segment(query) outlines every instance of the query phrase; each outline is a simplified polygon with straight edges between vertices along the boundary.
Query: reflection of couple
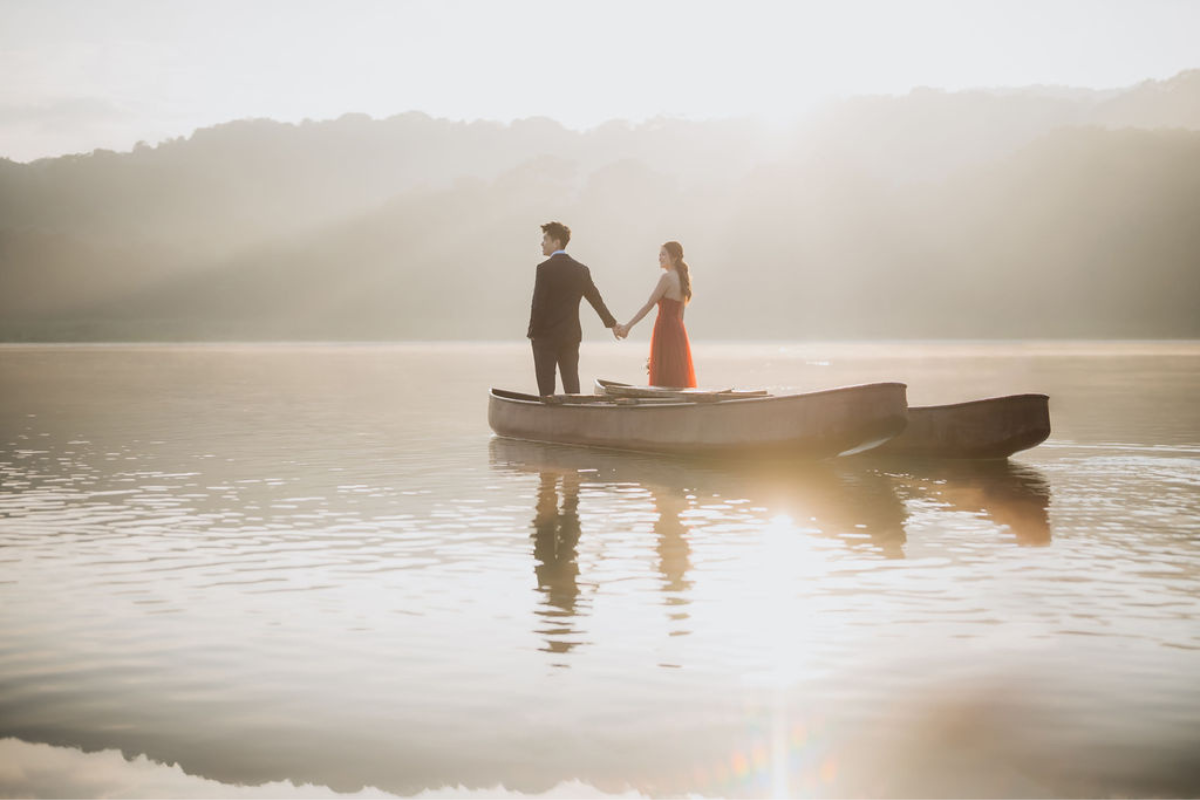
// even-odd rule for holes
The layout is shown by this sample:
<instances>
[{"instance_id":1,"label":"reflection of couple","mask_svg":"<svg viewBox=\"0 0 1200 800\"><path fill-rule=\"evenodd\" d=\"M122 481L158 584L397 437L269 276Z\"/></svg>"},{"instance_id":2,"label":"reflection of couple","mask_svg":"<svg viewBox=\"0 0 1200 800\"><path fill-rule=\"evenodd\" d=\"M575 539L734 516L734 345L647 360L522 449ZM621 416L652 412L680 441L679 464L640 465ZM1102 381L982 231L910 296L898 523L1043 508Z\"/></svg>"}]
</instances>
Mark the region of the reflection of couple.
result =
<instances>
[{"instance_id":1,"label":"reflection of couple","mask_svg":"<svg viewBox=\"0 0 1200 800\"><path fill-rule=\"evenodd\" d=\"M548 260L538 264L527 337L531 338L539 395L554 395L556 366L561 377L564 393L579 394L578 357L582 334L578 312L580 300L585 297L617 339L622 339L657 304L658 312L652 336L649 366L651 386L694 387L696 383L688 338L683 322L684 309L692 295L688 264L684 261L682 246L677 242L668 242L660 249L659 264L664 271L648 301L628 323L619 324L606 307L587 267L571 258L565 251L571 235L569 228L558 221L542 225L543 236L542 249Z\"/></svg>"},{"instance_id":2,"label":"reflection of couple","mask_svg":"<svg viewBox=\"0 0 1200 800\"><path fill-rule=\"evenodd\" d=\"M544 603L537 613L544 625L537 632L547 637L547 652L569 653L582 639L578 621L587 611L578 607L580 598L578 552L581 535L579 506L581 475L575 470L541 469L532 529L533 551L538 590L545 594ZM690 602L687 594L693 585L687 576L691 565L688 529L682 516L689 506L683 490L666 490L650 488L658 516L653 528L658 538L659 571L663 579L662 590L668 593L669 618L678 625L690 617L685 608Z\"/></svg>"},{"instance_id":3,"label":"reflection of couple","mask_svg":"<svg viewBox=\"0 0 1200 800\"><path fill-rule=\"evenodd\" d=\"M578 641L574 621L578 615L576 604L579 597L577 551L581 530L578 510L580 486L579 473L558 474L542 471L532 527L538 589L546 593L546 608L538 612L548 626L539 632L549 636L548 649L552 652L569 652ZM561 477L563 501L559 509L558 484Z\"/></svg>"}]
</instances>

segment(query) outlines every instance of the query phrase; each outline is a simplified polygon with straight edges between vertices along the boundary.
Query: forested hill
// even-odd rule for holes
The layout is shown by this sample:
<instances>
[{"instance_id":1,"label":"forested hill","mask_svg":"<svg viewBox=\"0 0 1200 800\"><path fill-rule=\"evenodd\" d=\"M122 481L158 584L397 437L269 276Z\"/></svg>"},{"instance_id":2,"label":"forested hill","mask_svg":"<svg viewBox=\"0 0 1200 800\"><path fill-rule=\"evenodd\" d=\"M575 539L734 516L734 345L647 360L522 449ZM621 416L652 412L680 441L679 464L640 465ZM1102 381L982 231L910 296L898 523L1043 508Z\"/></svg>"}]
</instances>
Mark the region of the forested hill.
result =
<instances>
[{"instance_id":1,"label":"forested hill","mask_svg":"<svg viewBox=\"0 0 1200 800\"><path fill-rule=\"evenodd\" d=\"M518 339L523 334L542 221L561 218L576 231L570 251L590 266L610 306L623 318L641 304L656 278L657 246L667 238L683 241L696 278L688 329L702 338L1200 337L1200 70L1118 92L1077 92L1044 88L947 93L921 89L901 98L860 98L832 105L784 130L747 121L611 123L581 134L541 118L505 124L438 120L414 112L379 121L360 116L292 125L262 120L234 122L130 153L97 152L21 164L0 160L0 338L11 340L346 339Z\"/></svg>"}]
</instances>

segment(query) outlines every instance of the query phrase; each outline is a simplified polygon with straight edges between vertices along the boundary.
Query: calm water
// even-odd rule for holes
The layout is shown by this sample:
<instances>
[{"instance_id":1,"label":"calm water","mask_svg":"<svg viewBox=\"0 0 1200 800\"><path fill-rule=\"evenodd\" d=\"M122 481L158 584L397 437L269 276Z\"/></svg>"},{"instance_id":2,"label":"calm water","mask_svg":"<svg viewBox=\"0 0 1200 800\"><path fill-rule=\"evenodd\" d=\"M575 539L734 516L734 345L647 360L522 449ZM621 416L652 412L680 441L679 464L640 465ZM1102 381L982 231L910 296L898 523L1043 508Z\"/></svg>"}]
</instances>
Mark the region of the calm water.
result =
<instances>
[{"instance_id":1,"label":"calm water","mask_svg":"<svg viewBox=\"0 0 1200 800\"><path fill-rule=\"evenodd\" d=\"M531 356L522 345L107 347L0 347L0 794L56 796L314 796L336 792L409 795L997 796L1198 795L1200 788L1200 345L822 345L698 347L700 382L799 391L867 381L904 380L916 405L1031 390L1051 394L1052 439L1002 465L890 463L856 460L782 466L700 464L492 439L486 423L487 386L533 387ZM641 343L585 345L581 374L640 382Z\"/></svg>"}]
</instances>

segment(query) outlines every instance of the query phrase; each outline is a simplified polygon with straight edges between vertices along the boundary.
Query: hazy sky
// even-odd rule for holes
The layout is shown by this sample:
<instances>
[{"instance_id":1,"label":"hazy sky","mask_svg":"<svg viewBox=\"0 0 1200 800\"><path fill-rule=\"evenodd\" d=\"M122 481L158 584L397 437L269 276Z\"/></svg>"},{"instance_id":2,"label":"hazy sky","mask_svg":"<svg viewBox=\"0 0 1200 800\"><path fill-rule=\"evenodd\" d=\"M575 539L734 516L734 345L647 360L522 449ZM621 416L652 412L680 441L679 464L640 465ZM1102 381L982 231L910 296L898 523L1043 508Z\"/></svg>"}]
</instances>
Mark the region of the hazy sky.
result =
<instances>
[{"instance_id":1,"label":"hazy sky","mask_svg":"<svg viewBox=\"0 0 1200 800\"><path fill-rule=\"evenodd\" d=\"M137 140L155 141L233 118L324 119L360 111L380 118L411 109L457 119L548 116L580 129L614 118L641 120L664 113L695 118L755 114L786 121L825 98L861 94L900 94L920 85L952 89L1043 84L1114 88L1200 66L1200 3L1187 0L1082 0L910 2L658 2L646 1L458 2L250 0L0 0L0 156L21 160L104 147L127 150Z\"/></svg>"}]
</instances>

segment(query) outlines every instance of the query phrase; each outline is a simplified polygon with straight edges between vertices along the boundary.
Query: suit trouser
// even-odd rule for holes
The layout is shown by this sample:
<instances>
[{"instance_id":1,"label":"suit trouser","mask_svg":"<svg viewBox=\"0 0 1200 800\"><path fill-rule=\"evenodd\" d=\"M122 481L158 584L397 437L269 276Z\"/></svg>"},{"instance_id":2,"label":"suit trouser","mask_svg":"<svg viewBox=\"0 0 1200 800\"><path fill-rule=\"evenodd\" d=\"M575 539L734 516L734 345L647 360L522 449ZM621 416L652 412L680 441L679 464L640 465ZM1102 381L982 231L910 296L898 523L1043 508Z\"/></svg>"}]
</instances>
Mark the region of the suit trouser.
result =
<instances>
[{"instance_id":1,"label":"suit trouser","mask_svg":"<svg viewBox=\"0 0 1200 800\"><path fill-rule=\"evenodd\" d=\"M579 394L579 383L578 366L580 341L576 340L561 341L553 339L536 338L531 340L534 358L539 395L552 395L555 391L555 372L556 366L561 377L564 393Z\"/></svg>"}]
</instances>

